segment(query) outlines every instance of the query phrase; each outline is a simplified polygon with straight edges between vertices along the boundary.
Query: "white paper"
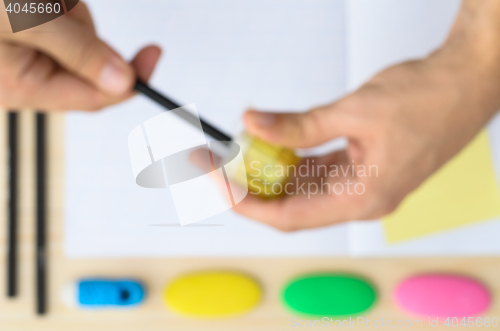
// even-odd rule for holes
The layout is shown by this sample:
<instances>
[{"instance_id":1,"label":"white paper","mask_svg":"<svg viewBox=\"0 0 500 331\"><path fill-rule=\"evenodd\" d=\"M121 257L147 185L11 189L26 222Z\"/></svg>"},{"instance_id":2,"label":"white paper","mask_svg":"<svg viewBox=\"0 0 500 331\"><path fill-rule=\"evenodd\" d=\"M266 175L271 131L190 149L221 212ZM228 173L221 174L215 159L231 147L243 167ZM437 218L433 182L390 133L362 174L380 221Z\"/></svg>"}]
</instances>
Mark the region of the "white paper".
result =
<instances>
[{"instance_id":1,"label":"white paper","mask_svg":"<svg viewBox=\"0 0 500 331\"><path fill-rule=\"evenodd\" d=\"M459 7L459 0L328 0L222 1L190 0L148 1L89 0L89 4L96 21L99 34L129 59L143 45L154 43L163 46L164 55L152 81L152 85L184 104L196 103L200 115L233 135L241 129L241 114L248 107L279 111L299 111L331 101L359 86L377 72L394 63L427 55L444 41ZM172 199L168 189L144 189L136 185L128 157L127 138L132 128L163 111L144 97L137 97L127 103L93 114L79 112L68 114L66 132L66 204L65 253L72 257L191 256L296 256L364 255L373 256L416 255L457 255L500 254L500 243L494 235L500 233L500 221L484 222L394 245L387 245L380 221L362 222L285 234L237 215L230 211L189 227L179 228ZM500 118L492 124L497 130L490 130L497 173L500 173Z\"/></svg>"},{"instance_id":2,"label":"white paper","mask_svg":"<svg viewBox=\"0 0 500 331\"><path fill-rule=\"evenodd\" d=\"M150 84L185 105L195 103L201 116L232 134L239 132L242 112L249 107L280 111L299 111L334 100L345 92L345 67L344 12L343 1L320 0L308 1L294 0L194 1L190 0L148 1L92 0L87 2L95 19L98 33L128 59L142 46L152 43L161 45L165 53ZM66 123L66 154L65 253L71 257L188 256L305 256L347 254L347 229L346 225L290 234L285 234L237 215L230 211L191 226L180 228L169 189L146 189L136 185L128 154L128 135L134 128L163 110L146 98L139 96L130 101L96 113L75 112L68 115Z\"/></svg>"}]
</instances>

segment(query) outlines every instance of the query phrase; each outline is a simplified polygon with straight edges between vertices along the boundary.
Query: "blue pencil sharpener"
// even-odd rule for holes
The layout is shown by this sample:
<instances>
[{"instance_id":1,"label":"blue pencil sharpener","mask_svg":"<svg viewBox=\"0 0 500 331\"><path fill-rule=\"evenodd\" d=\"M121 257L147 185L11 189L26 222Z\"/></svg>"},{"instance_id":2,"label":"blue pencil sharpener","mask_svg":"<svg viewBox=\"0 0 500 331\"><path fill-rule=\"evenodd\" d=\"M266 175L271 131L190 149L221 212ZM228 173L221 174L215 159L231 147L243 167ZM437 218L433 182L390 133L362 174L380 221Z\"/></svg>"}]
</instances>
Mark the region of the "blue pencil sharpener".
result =
<instances>
[{"instance_id":1,"label":"blue pencil sharpener","mask_svg":"<svg viewBox=\"0 0 500 331\"><path fill-rule=\"evenodd\" d=\"M145 287L141 282L131 279L116 279L90 278L77 281L76 284L72 284L66 289L63 294L64 301L69 304L84 308L102 308L125 307L135 306L139 304L144 300L145 294Z\"/></svg>"}]
</instances>

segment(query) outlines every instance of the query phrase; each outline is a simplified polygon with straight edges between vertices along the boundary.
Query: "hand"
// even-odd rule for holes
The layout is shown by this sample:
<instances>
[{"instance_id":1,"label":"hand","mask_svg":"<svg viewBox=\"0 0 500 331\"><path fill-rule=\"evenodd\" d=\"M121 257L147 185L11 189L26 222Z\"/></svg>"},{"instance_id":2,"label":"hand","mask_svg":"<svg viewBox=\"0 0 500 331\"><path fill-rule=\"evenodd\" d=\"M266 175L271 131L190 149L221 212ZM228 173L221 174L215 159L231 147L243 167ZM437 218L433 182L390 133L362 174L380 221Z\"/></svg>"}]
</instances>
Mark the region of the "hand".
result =
<instances>
[{"instance_id":1,"label":"hand","mask_svg":"<svg viewBox=\"0 0 500 331\"><path fill-rule=\"evenodd\" d=\"M148 80L162 51L158 47L150 46L141 50L131 64L127 63L111 48L97 37L90 13L84 3L80 2L76 7L65 15L35 28L13 34L14 33L0 33L0 107L13 109L26 108L33 108L51 110L96 110L124 100L133 95L132 88L137 74L142 80ZM11 31L6 12L2 11L0 15L0 31Z\"/></svg>"},{"instance_id":2,"label":"hand","mask_svg":"<svg viewBox=\"0 0 500 331\"><path fill-rule=\"evenodd\" d=\"M364 220L378 218L393 211L408 193L412 191L470 141L486 123L500 106L500 93L490 93L500 77L500 70L489 78L460 63L454 52L444 49L424 60L405 63L389 68L376 76L360 89L335 103L300 114L278 114L250 111L245 114L244 118L248 132L267 141L293 148L309 148L339 137L348 138L348 148L324 156L305 159L302 163L310 169L307 176L305 170L294 176L293 170L287 194L280 199L265 201L250 194L233 209L244 215L285 231L324 226L350 220ZM466 53L461 53L462 60L469 63Z\"/></svg>"},{"instance_id":3,"label":"hand","mask_svg":"<svg viewBox=\"0 0 500 331\"><path fill-rule=\"evenodd\" d=\"M383 71L358 90L335 103L300 114L276 114L248 111L244 118L248 132L267 141L293 148L309 148L339 137L347 137L348 143L347 149L324 156L305 159L302 164L309 165L309 176L292 176L288 194L281 199L264 201L250 194L234 208L237 212L285 231L324 226L350 220L362 220L378 218L393 211L406 196L466 145L500 108L500 2L493 0L464 0L461 12L445 44L426 59L400 64ZM324 183L337 190L318 192ZM336 168L346 172L338 174L329 171ZM326 166L329 172L325 174L324 168L317 166ZM317 171L312 176L312 167Z\"/></svg>"}]
</instances>

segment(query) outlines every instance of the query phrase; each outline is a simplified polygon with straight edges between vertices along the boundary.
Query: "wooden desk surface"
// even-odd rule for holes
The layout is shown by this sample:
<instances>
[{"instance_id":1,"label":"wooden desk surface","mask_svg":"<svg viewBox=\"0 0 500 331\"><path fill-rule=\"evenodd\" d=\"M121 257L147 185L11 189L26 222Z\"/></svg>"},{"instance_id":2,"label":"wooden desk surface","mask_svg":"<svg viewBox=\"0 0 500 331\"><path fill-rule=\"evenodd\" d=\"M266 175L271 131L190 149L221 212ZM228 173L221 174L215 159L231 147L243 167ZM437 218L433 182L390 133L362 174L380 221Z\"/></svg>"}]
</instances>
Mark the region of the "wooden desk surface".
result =
<instances>
[{"instance_id":1,"label":"wooden desk surface","mask_svg":"<svg viewBox=\"0 0 500 331\"><path fill-rule=\"evenodd\" d=\"M283 309L279 301L280 288L289 278L302 273L327 270L351 272L366 276L376 285L379 295L378 304L364 316L372 320L390 319L394 324L399 320L412 320L416 318L402 313L396 308L391 299L393 287L402 279L419 272L433 271L456 272L478 278L490 288L496 298L486 316L500 318L500 257L482 258L315 258L265 259L174 259L170 258L138 259L66 259L63 250L63 131L63 114L51 114L49 121L49 182L50 186L48 223L49 241L49 293L48 316L40 317L35 316L34 244L35 240L34 219L34 114L24 111L21 116L21 181L19 233L20 266L19 270L20 292L17 299L7 299L5 293L6 257L6 221L0 228L0 330L35 330L39 331L100 330L140 331L155 330L212 330L220 331L295 330L290 325L290 314ZM255 311L242 317L220 321L200 321L183 318L172 314L163 307L160 295L162 287L174 277L187 271L211 268L228 268L245 271L259 279L263 285L265 293L263 302ZM130 276L142 279L147 283L149 293L144 305L130 310L84 311L65 306L60 299L61 287L82 276ZM0 112L0 218L5 221L7 196L6 157L6 115ZM427 327L427 320L423 319L423 327L419 330L436 329ZM374 327L358 327L358 329L381 329Z\"/></svg>"}]
</instances>

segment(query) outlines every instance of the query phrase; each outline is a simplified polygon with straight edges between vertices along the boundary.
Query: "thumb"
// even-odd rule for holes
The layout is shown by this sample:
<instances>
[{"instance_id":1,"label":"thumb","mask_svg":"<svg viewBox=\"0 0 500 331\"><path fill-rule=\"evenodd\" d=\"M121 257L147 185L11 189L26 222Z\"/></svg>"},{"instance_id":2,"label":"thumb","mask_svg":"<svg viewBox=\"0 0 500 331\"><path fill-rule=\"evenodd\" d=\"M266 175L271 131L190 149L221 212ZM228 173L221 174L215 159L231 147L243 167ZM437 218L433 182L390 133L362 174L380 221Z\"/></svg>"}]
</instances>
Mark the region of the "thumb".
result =
<instances>
[{"instance_id":1,"label":"thumb","mask_svg":"<svg viewBox=\"0 0 500 331\"><path fill-rule=\"evenodd\" d=\"M331 121L328 118L332 117L331 110L328 106L301 113L273 113L250 110L245 113L244 120L247 130L251 134L269 142L292 148L310 148L321 144L341 134L337 133L333 134L335 130L326 123Z\"/></svg>"}]
</instances>

